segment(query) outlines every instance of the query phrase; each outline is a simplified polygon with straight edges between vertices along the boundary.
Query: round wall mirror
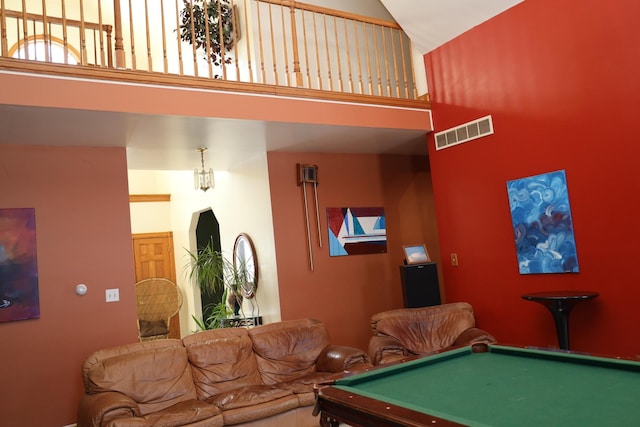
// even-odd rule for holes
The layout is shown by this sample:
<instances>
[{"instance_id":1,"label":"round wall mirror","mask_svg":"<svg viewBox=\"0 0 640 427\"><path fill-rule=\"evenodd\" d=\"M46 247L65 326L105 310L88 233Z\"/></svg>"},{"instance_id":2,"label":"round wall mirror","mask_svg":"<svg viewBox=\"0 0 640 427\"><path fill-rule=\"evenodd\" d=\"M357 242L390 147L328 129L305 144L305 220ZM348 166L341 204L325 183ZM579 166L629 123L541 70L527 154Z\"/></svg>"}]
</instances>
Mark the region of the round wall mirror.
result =
<instances>
[{"instance_id":1,"label":"round wall mirror","mask_svg":"<svg viewBox=\"0 0 640 427\"><path fill-rule=\"evenodd\" d=\"M255 292L258 285L258 264L254 246L250 237L244 233L240 233L237 237L234 246L233 257L233 261L235 269L244 272L246 279L246 283L243 284L241 291L244 298L250 299L255 297Z\"/></svg>"}]
</instances>

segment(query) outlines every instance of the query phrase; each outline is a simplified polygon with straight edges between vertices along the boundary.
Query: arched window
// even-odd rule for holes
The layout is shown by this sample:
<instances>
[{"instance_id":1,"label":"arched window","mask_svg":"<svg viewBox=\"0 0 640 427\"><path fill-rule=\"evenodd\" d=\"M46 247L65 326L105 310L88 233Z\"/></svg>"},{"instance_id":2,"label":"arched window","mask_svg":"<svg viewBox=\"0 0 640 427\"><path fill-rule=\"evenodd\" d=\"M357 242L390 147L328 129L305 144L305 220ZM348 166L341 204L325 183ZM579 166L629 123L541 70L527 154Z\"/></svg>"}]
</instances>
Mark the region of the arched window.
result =
<instances>
[{"instance_id":1,"label":"arched window","mask_svg":"<svg viewBox=\"0 0 640 427\"><path fill-rule=\"evenodd\" d=\"M26 39L22 39L9 50L9 56L13 58L52 62L56 63L76 65L80 63L80 55L78 51L67 44L66 49L63 40L51 36L37 35L35 36L30 36Z\"/></svg>"}]
</instances>

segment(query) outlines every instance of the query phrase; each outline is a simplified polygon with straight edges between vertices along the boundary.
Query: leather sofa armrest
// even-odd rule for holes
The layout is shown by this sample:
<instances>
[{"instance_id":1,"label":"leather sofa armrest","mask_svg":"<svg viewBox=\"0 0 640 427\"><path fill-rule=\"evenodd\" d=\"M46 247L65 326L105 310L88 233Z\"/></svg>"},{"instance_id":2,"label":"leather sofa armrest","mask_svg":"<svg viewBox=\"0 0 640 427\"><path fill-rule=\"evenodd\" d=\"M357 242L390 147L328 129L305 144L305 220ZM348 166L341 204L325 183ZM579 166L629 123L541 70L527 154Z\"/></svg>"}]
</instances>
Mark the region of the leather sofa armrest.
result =
<instances>
[{"instance_id":1,"label":"leather sofa armrest","mask_svg":"<svg viewBox=\"0 0 640 427\"><path fill-rule=\"evenodd\" d=\"M489 344L496 343L495 339L492 335L485 331L479 328L474 327L466 330L457 338L453 344L453 346L465 346L477 343L485 343Z\"/></svg>"},{"instance_id":2,"label":"leather sofa armrest","mask_svg":"<svg viewBox=\"0 0 640 427\"><path fill-rule=\"evenodd\" d=\"M131 417L140 416L140 411L136 402L129 397L121 393L113 392L105 392L94 394L84 394L81 399L78 411L78 419L77 423L78 427L99 427L106 424L110 420L121 417Z\"/></svg>"},{"instance_id":3,"label":"leather sofa armrest","mask_svg":"<svg viewBox=\"0 0 640 427\"><path fill-rule=\"evenodd\" d=\"M328 345L320 354L316 363L316 370L320 372L327 372L336 373L357 369L358 366L364 364L369 364L369 359L367 355L364 351L353 347L333 345Z\"/></svg>"},{"instance_id":4,"label":"leather sofa armrest","mask_svg":"<svg viewBox=\"0 0 640 427\"><path fill-rule=\"evenodd\" d=\"M371 337L368 349L370 359L374 365L377 365L383 363L390 358L395 359L406 356L409 354L407 350L399 340L393 337L384 335L378 335Z\"/></svg>"}]
</instances>

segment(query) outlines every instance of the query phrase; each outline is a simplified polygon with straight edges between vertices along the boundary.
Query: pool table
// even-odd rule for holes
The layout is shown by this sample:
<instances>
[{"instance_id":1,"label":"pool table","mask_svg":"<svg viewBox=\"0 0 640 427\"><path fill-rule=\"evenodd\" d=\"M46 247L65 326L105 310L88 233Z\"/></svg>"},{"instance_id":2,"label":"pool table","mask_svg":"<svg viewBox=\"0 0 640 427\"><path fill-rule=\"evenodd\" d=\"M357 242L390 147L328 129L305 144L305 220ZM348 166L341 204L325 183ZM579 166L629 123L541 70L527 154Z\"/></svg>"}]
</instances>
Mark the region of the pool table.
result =
<instances>
[{"instance_id":1,"label":"pool table","mask_svg":"<svg viewBox=\"0 0 640 427\"><path fill-rule=\"evenodd\" d=\"M480 344L443 352L343 378L330 385L317 387L315 412L320 414L321 426L336 426L341 422L354 426L370 427L381 426L586 426L640 426L640 362L558 351Z\"/></svg>"}]
</instances>

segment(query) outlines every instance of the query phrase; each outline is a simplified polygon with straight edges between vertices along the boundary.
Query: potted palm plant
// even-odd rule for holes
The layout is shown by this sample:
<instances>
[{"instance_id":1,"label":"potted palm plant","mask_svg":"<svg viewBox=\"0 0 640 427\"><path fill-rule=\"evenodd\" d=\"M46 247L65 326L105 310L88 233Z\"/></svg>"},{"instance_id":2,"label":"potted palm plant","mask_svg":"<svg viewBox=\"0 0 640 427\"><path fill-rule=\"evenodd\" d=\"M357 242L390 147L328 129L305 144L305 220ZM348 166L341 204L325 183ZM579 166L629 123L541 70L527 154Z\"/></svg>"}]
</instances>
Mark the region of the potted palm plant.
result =
<instances>
[{"instance_id":1,"label":"potted palm plant","mask_svg":"<svg viewBox=\"0 0 640 427\"><path fill-rule=\"evenodd\" d=\"M232 314L238 316L242 310L242 290L249 287L249 275L245 265L241 262L235 264L221 252L214 249L211 241L206 247L194 252L187 250L190 260L188 265L189 271L189 280L195 280L202 292L212 295L222 293L222 300L209 306L202 321L192 316L200 329L210 329L222 327L221 319L225 318Z\"/></svg>"}]
</instances>

